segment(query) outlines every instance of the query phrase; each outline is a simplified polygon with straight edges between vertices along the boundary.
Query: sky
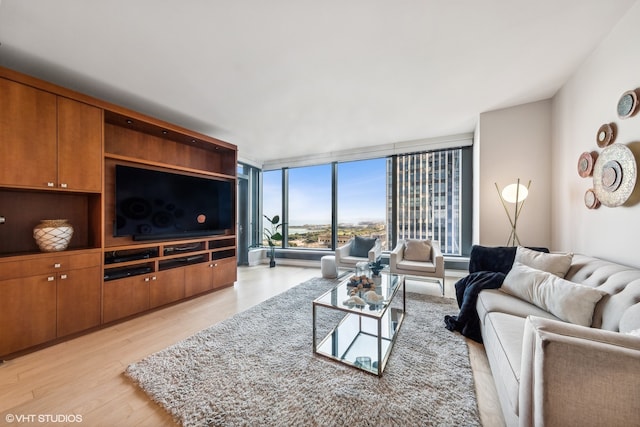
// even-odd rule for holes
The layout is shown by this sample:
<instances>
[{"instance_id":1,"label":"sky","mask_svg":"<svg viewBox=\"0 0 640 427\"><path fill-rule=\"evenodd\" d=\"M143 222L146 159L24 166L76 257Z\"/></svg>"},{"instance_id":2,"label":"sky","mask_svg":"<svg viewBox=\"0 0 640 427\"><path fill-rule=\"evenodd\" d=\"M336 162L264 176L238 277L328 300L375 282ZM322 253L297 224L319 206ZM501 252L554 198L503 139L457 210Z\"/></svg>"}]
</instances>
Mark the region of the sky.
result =
<instances>
[{"instance_id":1,"label":"sky","mask_svg":"<svg viewBox=\"0 0 640 427\"><path fill-rule=\"evenodd\" d=\"M384 221L386 216L386 158L338 163L338 223L355 223L363 221ZM298 226L306 224L318 225L331 223L331 164L289 169L289 226ZM263 203L263 213L270 217L277 214L281 215L281 170L265 172L263 183L264 192Z\"/></svg>"}]
</instances>

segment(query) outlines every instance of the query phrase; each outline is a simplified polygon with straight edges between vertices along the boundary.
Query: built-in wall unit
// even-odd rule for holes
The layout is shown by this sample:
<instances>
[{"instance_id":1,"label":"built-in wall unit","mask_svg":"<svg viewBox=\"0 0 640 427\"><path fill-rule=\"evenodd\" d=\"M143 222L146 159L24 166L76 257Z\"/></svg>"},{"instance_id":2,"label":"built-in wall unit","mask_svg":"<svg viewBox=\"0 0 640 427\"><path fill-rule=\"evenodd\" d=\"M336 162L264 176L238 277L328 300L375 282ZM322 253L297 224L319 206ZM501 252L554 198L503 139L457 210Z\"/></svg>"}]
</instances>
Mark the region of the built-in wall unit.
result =
<instances>
[{"instance_id":1,"label":"built-in wall unit","mask_svg":"<svg viewBox=\"0 0 640 427\"><path fill-rule=\"evenodd\" d=\"M0 358L8 358L155 308L231 285L236 281L236 191L237 149L235 145L0 67ZM46 223L42 220L67 220Z\"/></svg>"}]
</instances>

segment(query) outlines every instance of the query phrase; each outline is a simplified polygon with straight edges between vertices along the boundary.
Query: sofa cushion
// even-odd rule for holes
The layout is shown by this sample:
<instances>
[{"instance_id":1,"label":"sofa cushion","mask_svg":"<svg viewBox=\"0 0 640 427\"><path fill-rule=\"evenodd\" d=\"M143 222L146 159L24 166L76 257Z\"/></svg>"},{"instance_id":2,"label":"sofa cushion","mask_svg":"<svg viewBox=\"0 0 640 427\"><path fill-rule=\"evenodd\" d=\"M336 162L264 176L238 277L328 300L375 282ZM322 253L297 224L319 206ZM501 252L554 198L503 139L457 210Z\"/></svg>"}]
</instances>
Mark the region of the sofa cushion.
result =
<instances>
[{"instance_id":1,"label":"sofa cushion","mask_svg":"<svg viewBox=\"0 0 640 427\"><path fill-rule=\"evenodd\" d=\"M639 302L626 309L620 319L620 332L627 332L633 330L640 331L640 302Z\"/></svg>"},{"instance_id":2,"label":"sofa cushion","mask_svg":"<svg viewBox=\"0 0 640 427\"><path fill-rule=\"evenodd\" d=\"M483 340L496 386L507 397L511 412L518 414L518 406L522 348L525 318L502 313L489 313L486 320L486 324L483 330Z\"/></svg>"},{"instance_id":3,"label":"sofa cushion","mask_svg":"<svg viewBox=\"0 0 640 427\"><path fill-rule=\"evenodd\" d=\"M406 270L425 273L436 273L436 266L432 262L428 262L422 261L423 262L413 261L404 260L397 263L396 265L399 270Z\"/></svg>"},{"instance_id":4,"label":"sofa cushion","mask_svg":"<svg viewBox=\"0 0 640 427\"><path fill-rule=\"evenodd\" d=\"M355 257L368 258L368 253L373 247L375 243L376 239L374 238L366 238L358 236L355 236L350 248L350 252L349 255Z\"/></svg>"},{"instance_id":5,"label":"sofa cushion","mask_svg":"<svg viewBox=\"0 0 640 427\"><path fill-rule=\"evenodd\" d=\"M504 292L499 289L486 289L479 293L476 309L479 317L482 323L487 314L494 312L499 312L525 318L530 315L557 320L561 319L548 312L528 302Z\"/></svg>"},{"instance_id":6,"label":"sofa cushion","mask_svg":"<svg viewBox=\"0 0 640 427\"><path fill-rule=\"evenodd\" d=\"M544 253L519 246L517 249L514 261L536 269L552 273L559 277L564 278L571 266L573 255L572 253Z\"/></svg>"},{"instance_id":7,"label":"sofa cushion","mask_svg":"<svg viewBox=\"0 0 640 427\"><path fill-rule=\"evenodd\" d=\"M427 240L423 240L407 239L405 243L403 258L409 261L415 261L422 262L431 260L431 250L432 252L431 242Z\"/></svg>"},{"instance_id":8,"label":"sofa cushion","mask_svg":"<svg viewBox=\"0 0 640 427\"><path fill-rule=\"evenodd\" d=\"M347 256L346 257L342 257L340 258L340 262L343 267L353 268L355 269L357 264L363 261L361 257Z\"/></svg>"},{"instance_id":9,"label":"sofa cushion","mask_svg":"<svg viewBox=\"0 0 640 427\"><path fill-rule=\"evenodd\" d=\"M513 267L504 280L501 290L512 295L529 302L553 314L562 320L587 327L591 326L595 304L607 293L601 290L570 282L548 272L535 269L515 261Z\"/></svg>"}]
</instances>

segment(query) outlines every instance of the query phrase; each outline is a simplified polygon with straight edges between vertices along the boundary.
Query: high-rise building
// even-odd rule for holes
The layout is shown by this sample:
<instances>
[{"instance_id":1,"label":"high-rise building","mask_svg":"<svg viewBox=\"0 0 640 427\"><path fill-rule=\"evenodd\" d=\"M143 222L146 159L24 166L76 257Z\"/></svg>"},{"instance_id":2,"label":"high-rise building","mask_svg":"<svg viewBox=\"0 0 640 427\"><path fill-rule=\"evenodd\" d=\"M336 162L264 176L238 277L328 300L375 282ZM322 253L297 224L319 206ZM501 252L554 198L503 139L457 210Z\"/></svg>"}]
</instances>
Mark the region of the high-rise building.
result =
<instances>
[{"instance_id":1,"label":"high-rise building","mask_svg":"<svg viewBox=\"0 0 640 427\"><path fill-rule=\"evenodd\" d=\"M461 167L462 149L457 149L394 156L389 162L396 162L395 168L389 167L389 190L392 190L393 180L391 174L395 173L396 191L387 191L390 198L395 196L396 203L388 203L388 230L393 230L391 219L396 218L395 232L398 239L422 239L439 240L442 252L446 254L457 255L461 254L461 220L460 215L461 193Z\"/></svg>"}]
</instances>

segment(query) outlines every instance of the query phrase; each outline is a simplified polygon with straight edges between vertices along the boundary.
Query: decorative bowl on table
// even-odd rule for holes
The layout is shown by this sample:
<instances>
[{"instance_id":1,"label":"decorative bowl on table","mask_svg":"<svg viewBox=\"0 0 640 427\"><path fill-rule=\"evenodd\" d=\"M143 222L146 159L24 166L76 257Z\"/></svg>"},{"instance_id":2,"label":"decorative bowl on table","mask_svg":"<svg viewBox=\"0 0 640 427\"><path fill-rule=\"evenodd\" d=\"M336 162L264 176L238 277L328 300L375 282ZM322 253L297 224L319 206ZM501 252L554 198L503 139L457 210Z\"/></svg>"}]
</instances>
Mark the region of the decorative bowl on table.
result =
<instances>
[{"instance_id":1,"label":"decorative bowl on table","mask_svg":"<svg viewBox=\"0 0 640 427\"><path fill-rule=\"evenodd\" d=\"M356 288L363 289L375 288L375 284L373 280L365 275L353 275L349 280L348 286Z\"/></svg>"}]
</instances>

